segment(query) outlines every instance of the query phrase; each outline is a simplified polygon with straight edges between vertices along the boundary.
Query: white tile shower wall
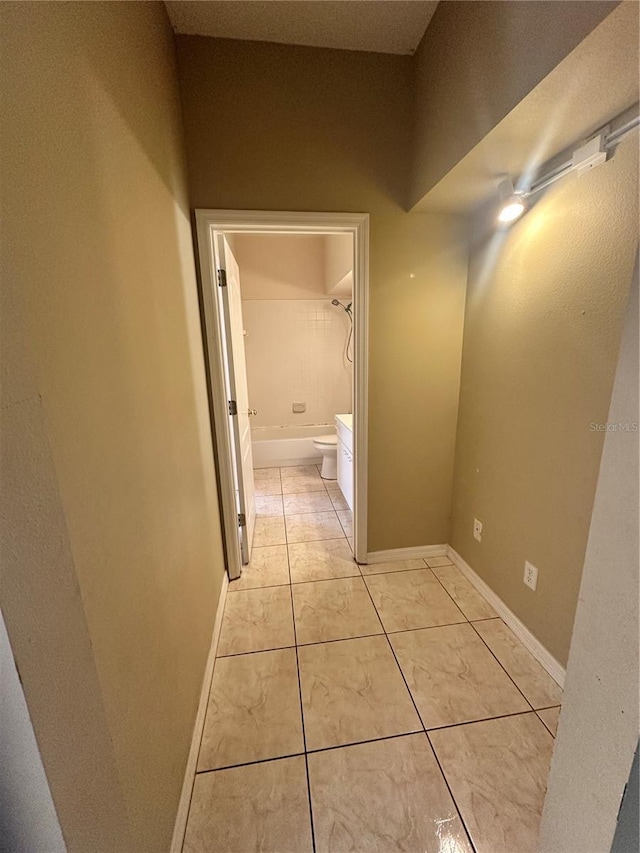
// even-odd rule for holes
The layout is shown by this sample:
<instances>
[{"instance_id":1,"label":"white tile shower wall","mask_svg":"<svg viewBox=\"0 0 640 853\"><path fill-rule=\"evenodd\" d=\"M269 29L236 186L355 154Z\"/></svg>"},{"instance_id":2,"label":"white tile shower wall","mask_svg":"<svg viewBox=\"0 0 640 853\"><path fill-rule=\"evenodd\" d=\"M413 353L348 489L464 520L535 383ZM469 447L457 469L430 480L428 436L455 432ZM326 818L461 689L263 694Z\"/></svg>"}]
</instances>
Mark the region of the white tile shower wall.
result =
<instances>
[{"instance_id":1,"label":"white tile shower wall","mask_svg":"<svg viewBox=\"0 0 640 853\"><path fill-rule=\"evenodd\" d=\"M245 343L250 407L258 411L251 426L299 426L313 424L332 424L336 413L350 412L352 403L352 369L343 354L349 325L347 315L328 300L243 300L243 315L246 335ZM291 407L294 402L306 402L306 413L294 414Z\"/></svg>"}]
</instances>

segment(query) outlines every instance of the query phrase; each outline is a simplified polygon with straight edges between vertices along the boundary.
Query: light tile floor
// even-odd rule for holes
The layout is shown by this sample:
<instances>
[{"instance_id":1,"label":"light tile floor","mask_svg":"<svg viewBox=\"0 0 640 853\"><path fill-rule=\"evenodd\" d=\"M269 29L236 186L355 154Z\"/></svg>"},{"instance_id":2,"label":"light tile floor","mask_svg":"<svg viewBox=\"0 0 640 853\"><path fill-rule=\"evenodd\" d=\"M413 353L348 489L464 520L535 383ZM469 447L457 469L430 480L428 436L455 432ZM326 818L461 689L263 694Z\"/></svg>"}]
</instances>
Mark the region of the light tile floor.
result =
<instances>
[{"instance_id":1,"label":"light tile floor","mask_svg":"<svg viewBox=\"0 0 640 853\"><path fill-rule=\"evenodd\" d=\"M323 482L315 466L256 470L258 522L251 563L229 588L183 849L187 853L337 853L344 851L424 853L534 853L562 691L455 566L446 557L358 566L352 556L352 517L335 482Z\"/></svg>"}]
</instances>

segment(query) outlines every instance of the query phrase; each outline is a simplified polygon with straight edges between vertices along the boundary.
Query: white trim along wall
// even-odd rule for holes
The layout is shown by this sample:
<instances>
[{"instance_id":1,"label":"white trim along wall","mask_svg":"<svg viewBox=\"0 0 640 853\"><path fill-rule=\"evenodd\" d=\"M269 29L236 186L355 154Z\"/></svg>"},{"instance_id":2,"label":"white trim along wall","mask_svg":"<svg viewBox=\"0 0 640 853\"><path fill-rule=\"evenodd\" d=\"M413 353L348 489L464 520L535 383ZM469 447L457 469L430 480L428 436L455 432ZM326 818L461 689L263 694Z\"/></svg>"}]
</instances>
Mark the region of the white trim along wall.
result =
<instances>
[{"instance_id":1,"label":"white trim along wall","mask_svg":"<svg viewBox=\"0 0 640 853\"><path fill-rule=\"evenodd\" d=\"M229 584L228 577L225 572L219 600L212 635L212 640L204 673L202 686L185 773L181 794L178 806L170 850L170 853L181 853L183 846L196 772L198 758L204 727L214 668Z\"/></svg>"},{"instance_id":2,"label":"white trim along wall","mask_svg":"<svg viewBox=\"0 0 640 853\"><path fill-rule=\"evenodd\" d=\"M566 670L562 666L496 594L455 550L449 546L447 552L449 557L487 602L493 607L496 612L511 629L560 687L564 686Z\"/></svg>"}]
</instances>

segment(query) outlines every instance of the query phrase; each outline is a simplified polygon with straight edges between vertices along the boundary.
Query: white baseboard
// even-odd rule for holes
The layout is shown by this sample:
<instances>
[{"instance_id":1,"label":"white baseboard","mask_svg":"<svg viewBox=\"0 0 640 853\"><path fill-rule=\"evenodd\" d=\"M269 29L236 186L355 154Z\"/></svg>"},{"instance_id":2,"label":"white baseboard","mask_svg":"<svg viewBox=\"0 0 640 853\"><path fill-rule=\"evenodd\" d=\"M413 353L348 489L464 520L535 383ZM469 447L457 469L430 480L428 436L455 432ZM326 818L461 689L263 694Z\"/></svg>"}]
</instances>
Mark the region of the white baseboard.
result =
<instances>
[{"instance_id":1,"label":"white baseboard","mask_svg":"<svg viewBox=\"0 0 640 853\"><path fill-rule=\"evenodd\" d=\"M227 571L225 571L213 628L212 639L204 673L201 692L186 769L173 832L170 853L181 853L183 846L189 809L196 772L198 756L205 720L214 666L220 634L225 603L229 584Z\"/></svg>"},{"instance_id":2,"label":"white baseboard","mask_svg":"<svg viewBox=\"0 0 640 853\"><path fill-rule=\"evenodd\" d=\"M367 554L367 563L377 563L442 556L446 556L448 547L445 543L441 545L419 546L386 550L373 552Z\"/></svg>"},{"instance_id":3,"label":"white baseboard","mask_svg":"<svg viewBox=\"0 0 640 853\"><path fill-rule=\"evenodd\" d=\"M448 546L447 553L450 558L476 589L487 601L533 655L558 685L564 687L566 671L562 666L486 583L479 576L454 549Z\"/></svg>"}]
</instances>

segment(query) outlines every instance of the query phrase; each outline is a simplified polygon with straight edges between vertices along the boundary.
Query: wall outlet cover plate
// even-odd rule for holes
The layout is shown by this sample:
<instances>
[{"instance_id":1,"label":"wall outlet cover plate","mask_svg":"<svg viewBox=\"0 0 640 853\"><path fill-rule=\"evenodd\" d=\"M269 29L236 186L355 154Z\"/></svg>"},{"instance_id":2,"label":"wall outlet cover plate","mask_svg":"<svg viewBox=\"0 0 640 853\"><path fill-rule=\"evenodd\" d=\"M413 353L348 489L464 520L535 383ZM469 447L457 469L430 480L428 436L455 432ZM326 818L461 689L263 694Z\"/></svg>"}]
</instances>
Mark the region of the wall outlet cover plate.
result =
<instances>
[{"instance_id":1,"label":"wall outlet cover plate","mask_svg":"<svg viewBox=\"0 0 640 853\"><path fill-rule=\"evenodd\" d=\"M482 539L482 531L483 527L482 523L478 520L474 519L473 531L473 535L476 540L480 542Z\"/></svg>"},{"instance_id":2,"label":"wall outlet cover plate","mask_svg":"<svg viewBox=\"0 0 640 853\"><path fill-rule=\"evenodd\" d=\"M525 560L524 579L524 583L528 586L534 591L536 590L538 577L538 568L533 565L529 562Z\"/></svg>"}]
</instances>

